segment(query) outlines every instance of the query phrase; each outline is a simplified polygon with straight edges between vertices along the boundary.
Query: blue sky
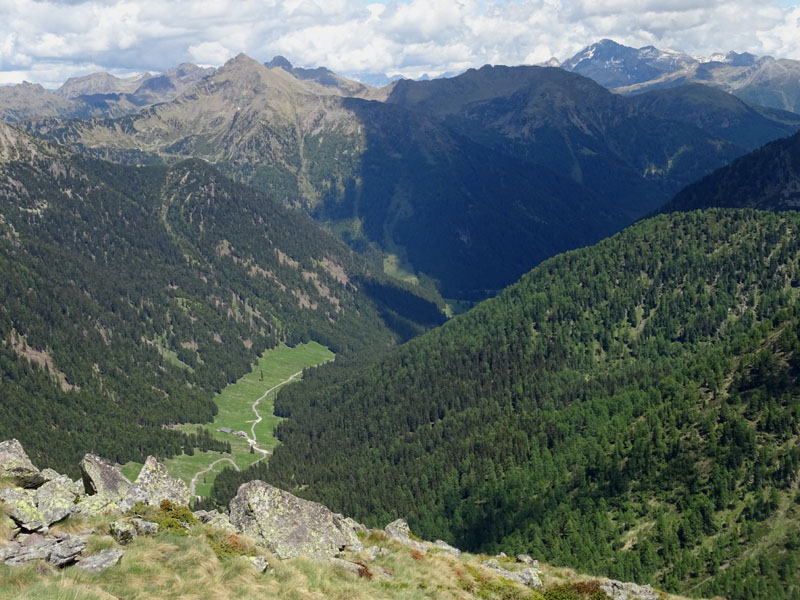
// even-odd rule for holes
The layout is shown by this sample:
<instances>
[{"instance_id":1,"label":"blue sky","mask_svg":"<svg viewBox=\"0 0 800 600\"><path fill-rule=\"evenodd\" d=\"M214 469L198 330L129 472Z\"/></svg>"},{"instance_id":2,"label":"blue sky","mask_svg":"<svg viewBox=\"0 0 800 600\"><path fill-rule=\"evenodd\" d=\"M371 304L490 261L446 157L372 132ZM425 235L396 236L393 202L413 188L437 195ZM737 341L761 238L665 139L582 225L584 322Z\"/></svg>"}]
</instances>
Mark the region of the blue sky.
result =
<instances>
[{"instance_id":1,"label":"blue sky","mask_svg":"<svg viewBox=\"0 0 800 600\"><path fill-rule=\"evenodd\" d=\"M0 83L31 81L55 88L68 77L103 70L118 74L164 70L185 61L216 66L242 51L263 62L280 53L299 66L326 66L342 74L377 73L414 77L460 71L485 64L535 64L553 57L564 60L598 39L609 38L631 46L655 45L702 56L729 50L800 59L800 8L798 2L737 0L421 0L169 0L0 0Z\"/></svg>"}]
</instances>

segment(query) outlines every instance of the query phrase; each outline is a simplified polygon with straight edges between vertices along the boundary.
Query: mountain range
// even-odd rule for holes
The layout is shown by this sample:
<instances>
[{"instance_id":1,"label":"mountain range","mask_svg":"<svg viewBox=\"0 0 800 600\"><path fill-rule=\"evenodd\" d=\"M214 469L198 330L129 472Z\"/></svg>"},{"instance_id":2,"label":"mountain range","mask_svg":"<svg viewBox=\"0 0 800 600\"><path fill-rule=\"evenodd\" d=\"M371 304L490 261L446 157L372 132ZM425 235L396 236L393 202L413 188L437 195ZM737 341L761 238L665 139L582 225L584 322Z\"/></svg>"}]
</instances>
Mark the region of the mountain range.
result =
<instances>
[{"instance_id":1,"label":"mountain range","mask_svg":"<svg viewBox=\"0 0 800 600\"><path fill-rule=\"evenodd\" d=\"M0 155L0 439L20 438L34 460L73 474L79 458L89 450L121 463L221 448L208 431L188 434L174 423L210 423L217 407L211 397L245 374L266 349L315 340L338 356L281 391L275 401L280 447L251 469L222 471L205 503L226 506L242 483L257 477L374 525L406 516L417 533L474 551L527 553L564 566L660 586L672 592L743 599L797 597L800 587L799 335L800 219L793 211L800 194L800 118L788 101L768 106L746 99L760 80L762 98L791 97L792 64L735 53L709 61L651 48L635 50L604 40L560 67L488 66L432 81L400 80L378 89L321 69L298 68L280 56L265 64L240 54L216 70L185 64L164 73L120 79L104 73L68 81L54 93L30 84L0 88ZM500 588L480 588L480 596L522 597ZM590 597L584 589L546 600Z\"/></svg>"},{"instance_id":2,"label":"mountain range","mask_svg":"<svg viewBox=\"0 0 800 600\"><path fill-rule=\"evenodd\" d=\"M665 91L645 100L619 97L587 78L558 69L535 67L486 67L454 77L427 81L398 81L380 91L342 78L325 69L297 69L279 56L265 66L241 54L172 99L117 118L72 119L48 118L23 122L25 129L84 154L128 164L170 164L189 157L206 159L227 175L267 193L280 203L303 210L358 250L372 252L397 261L406 271L429 280L448 298L471 301L492 295L552 254L598 241L660 206L680 188L759 145L797 130L800 120L792 113L754 107L711 89L699 88L684 96Z\"/></svg>"},{"instance_id":3,"label":"mountain range","mask_svg":"<svg viewBox=\"0 0 800 600\"><path fill-rule=\"evenodd\" d=\"M722 89L750 103L778 109L800 112L800 61L789 59L778 59L768 56L761 57L748 53L731 52L700 58L671 50L664 50L649 46L637 49L618 44L612 40L605 39L587 47L560 65L563 69L584 75L611 89L624 94L636 94L648 90L673 87L689 83L698 83Z\"/></svg>"}]
</instances>

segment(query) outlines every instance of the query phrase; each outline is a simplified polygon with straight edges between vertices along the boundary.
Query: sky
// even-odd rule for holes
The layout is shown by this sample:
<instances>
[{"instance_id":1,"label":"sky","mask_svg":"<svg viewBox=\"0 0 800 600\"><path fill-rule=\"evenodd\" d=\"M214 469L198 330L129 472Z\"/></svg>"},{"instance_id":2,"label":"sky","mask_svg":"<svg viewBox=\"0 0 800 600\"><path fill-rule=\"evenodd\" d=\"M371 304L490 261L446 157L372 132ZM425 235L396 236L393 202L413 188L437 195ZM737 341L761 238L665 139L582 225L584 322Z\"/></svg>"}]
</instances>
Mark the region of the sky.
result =
<instances>
[{"instance_id":1,"label":"sky","mask_svg":"<svg viewBox=\"0 0 800 600\"><path fill-rule=\"evenodd\" d=\"M117 75L162 71L186 61L215 67L241 52L263 62L280 53L298 67L325 66L341 74L377 73L415 78L457 72L487 64L536 64L555 57L562 61L597 40L608 38L633 47L653 45L703 56L731 50L800 60L800 0L395 0L53 0L0 0L0 83L34 82L54 89L69 77L105 70Z\"/></svg>"}]
</instances>

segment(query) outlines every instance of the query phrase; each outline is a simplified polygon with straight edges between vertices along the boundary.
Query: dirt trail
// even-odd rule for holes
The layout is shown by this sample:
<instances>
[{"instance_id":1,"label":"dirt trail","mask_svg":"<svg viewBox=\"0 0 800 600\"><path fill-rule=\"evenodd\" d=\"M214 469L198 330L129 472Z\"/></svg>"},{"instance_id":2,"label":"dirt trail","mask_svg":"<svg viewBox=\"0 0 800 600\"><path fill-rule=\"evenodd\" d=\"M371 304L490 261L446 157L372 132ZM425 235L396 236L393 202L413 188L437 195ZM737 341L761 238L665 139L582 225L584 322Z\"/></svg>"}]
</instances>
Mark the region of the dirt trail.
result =
<instances>
[{"instance_id":1,"label":"dirt trail","mask_svg":"<svg viewBox=\"0 0 800 600\"><path fill-rule=\"evenodd\" d=\"M197 498L201 498L195 494L196 483L199 477L204 474L212 470L218 463L227 461L231 463L235 469L235 470L239 471L240 469L236 463L230 458L222 458L215 461L205 469L196 473L192 479L190 483L190 491L191 495Z\"/></svg>"}]
</instances>

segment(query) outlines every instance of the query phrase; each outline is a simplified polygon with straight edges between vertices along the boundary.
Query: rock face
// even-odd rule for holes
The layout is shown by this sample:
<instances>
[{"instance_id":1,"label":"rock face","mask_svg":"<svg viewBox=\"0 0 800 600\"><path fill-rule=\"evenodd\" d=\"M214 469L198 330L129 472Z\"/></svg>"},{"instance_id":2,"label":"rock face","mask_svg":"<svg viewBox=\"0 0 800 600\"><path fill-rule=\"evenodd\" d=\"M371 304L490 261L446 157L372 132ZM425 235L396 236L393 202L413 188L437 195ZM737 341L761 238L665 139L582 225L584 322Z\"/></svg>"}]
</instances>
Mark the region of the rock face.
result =
<instances>
[{"instance_id":1,"label":"rock face","mask_svg":"<svg viewBox=\"0 0 800 600\"><path fill-rule=\"evenodd\" d=\"M237 530L254 538L258 544L264 547L281 559L285 559L303 555L318 558L332 558L346 548L360 548L360 543L353 529L342 516L334 513L321 504L301 499L261 481L251 481L240 486L237 494L230 504L230 520Z\"/></svg>"},{"instance_id":2,"label":"rock face","mask_svg":"<svg viewBox=\"0 0 800 600\"><path fill-rule=\"evenodd\" d=\"M86 493L90 495L100 495L114 502L118 503L124 499L130 491L132 486L131 482L124 476L119 468L109 461L93 454L86 454L80 464L83 481Z\"/></svg>"},{"instance_id":3,"label":"rock face","mask_svg":"<svg viewBox=\"0 0 800 600\"><path fill-rule=\"evenodd\" d=\"M37 468L33 465L20 443L15 439L0 442L0 478L4 478L9 479L17 485L28 488L36 487L44 483L45 479Z\"/></svg>"},{"instance_id":4,"label":"rock face","mask_svg":"<svg viewBox=\"0 0 800 600\"><path fill-rule=\"evenodd\" d=\"M128 492L122 504L123 511L132 508L135 502L139 501L152 506L159 506L164 499L182 506L188 506L191 499L190 491L184 482L171 477L164 466L159 463L154 457L149 456L136 480Z\"/></svg>"}]
</instances>

